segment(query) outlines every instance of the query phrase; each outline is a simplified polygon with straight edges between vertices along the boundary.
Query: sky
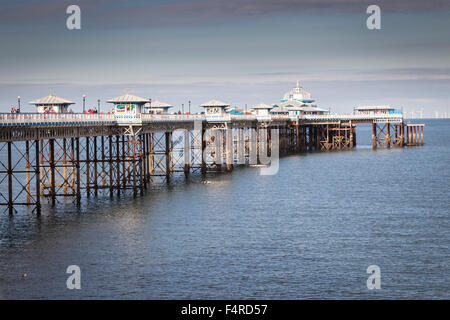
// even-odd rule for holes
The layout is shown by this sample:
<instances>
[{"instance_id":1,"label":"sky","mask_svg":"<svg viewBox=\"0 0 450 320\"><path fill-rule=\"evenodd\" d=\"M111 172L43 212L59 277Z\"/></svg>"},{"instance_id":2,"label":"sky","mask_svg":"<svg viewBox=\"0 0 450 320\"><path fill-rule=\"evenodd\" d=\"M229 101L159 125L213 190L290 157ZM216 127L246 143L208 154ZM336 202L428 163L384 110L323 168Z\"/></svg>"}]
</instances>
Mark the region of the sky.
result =
<instances>
[{"instance_id":1,"label":"sky","mask_svg":"<svg viewBox=\"0 0 450 320\"><path fill-rule=\"evenodd\" d=\"M105 101L126 92L172 104L177 111L191 100L193 113L200 111L199 104L214 98L242 108L247 104L249 108L261 102L269 104L277 103L299 80L304 89L310 92L319 106L335 112L352 112L357 105L390 105L428 117L446 113L450 116L450 1L388 0L377 1L347 0L168 0L147 1L141 0L0 0L0 112L7 112L17 104L17 96L21 96L22 111L31 112L35 110L28 102L52 93L75 102L73 111L81 111L83 93L87 96L87 106L95 106L100 98L103 110L109 108ZM67 7L74 4L81 8L81 30L70 30L66 27ZM381 10L381 30L369 30L366 25L368 5L377 4Z\"/></svg>"}]
</instances>

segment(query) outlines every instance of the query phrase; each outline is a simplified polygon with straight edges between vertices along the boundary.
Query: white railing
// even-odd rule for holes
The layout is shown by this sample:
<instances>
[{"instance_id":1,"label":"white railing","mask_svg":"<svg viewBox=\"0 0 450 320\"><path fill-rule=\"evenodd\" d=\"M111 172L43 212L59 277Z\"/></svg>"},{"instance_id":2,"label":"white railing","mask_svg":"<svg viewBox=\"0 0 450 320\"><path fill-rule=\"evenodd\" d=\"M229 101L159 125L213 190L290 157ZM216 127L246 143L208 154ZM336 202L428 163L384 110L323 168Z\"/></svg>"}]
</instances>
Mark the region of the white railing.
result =
<instances>
[{"instance_id":1,"label":"white railing","mask_svg":"<svg viewBox=\"0 0 450 320\"><path fill-rule=\"evenodd\" d=\"M364 120L385 119L400 119L404 116L401 114L326 114L324 115L304 115L300 118L302 119L309 120Z\"/></svg>"},{"instance_id":2,"label":"white railing","mask_svg":"<svg viewBox=\"0 0 450 320\"><path fill-rule=\"evenodd\" d=\"M14 113L16 114L8 113L0 114L0 124L29 124L52 123L87 123L87 124L96 122L97 123L101 122L110 123L115 122L115 118L114 114L92 114L66 113L68 114L60 113Z\"/></svg>"},{"instance_id":3,"label":"white railing","mask_svg":"<svg viewBox=\"0 0 450 320\"><path fill-rule=\"evenodd\" d=\"M271 117L272 120L288 120L290 119L288 115L282 115L276 114L272 114Z\"/></svg>"},{"instance_id":4,"label":"white railing","mask_svg":"<svg viewBox=\"0 0 450 320\"><path fill-rule=\"evenodd\" d=\"M152 122L181 121L201 121L205 120L205 115L201 114L193 114L187 115L179 114L181 115L173 114L141 114L141 121L144 123Z\"/></svg>"},{"instance_id":5,"label":"white railing","mask_svg":"<svg viewBox=\"0 0 450 320\"><path fill-rule=\"evenodd\" d=\"M227 113L223 114L205 114L205 117L206 121L217 122L227 122L231 121L231 114Z\"/></svg>"},{"instance_id":6,"label":"white railing","mask_svg":"<svg viewBox=\"0 0 450 320\"><path fill-rule=\"evenodd\" d=\"M14 114L8 113L0 113L0 126L15 125L47 125L52 124L56 125L73 124L106 124L149 123L172 122L201 121L220 121L254 121L258 118L254 115L230 115L228 114L226 118L222 117L218 118L209 118L203 114L180 115L174 114L141 114L138 116L129 116L125 117L121 115L107 114L92 114L70 113L65 114L59 113L18 113ZM300 116L299 120L402 120L403 114L326 114L324 115L304 115ZM289 115L279 115L273 114L269 116L271 120L290 120Z\"/></svg>"},{"instance_id":7,"label":"white railing","mask_svg":"<svg viewBox=\"0 0 450 320\"><path fill-rule=\"evenodd\" d=\"M256 116L252 114L246 114L240 115L235 114L231 115L231 120L234 121L252 121L256 120Z\"/></svg>"}]
</instances>

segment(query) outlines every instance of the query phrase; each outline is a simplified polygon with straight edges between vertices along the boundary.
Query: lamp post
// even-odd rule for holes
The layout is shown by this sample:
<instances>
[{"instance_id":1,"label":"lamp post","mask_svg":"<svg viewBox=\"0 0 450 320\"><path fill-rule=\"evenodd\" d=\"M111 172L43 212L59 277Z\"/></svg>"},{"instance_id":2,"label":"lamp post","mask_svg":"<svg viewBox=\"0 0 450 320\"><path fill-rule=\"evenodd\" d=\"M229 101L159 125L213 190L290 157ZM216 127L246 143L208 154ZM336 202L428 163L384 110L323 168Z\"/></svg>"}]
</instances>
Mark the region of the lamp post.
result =
<instances>
[{"instance_id":1,"label":"lamp post","mask_svg":"<svg viewBox=\"0 0 450 320\"><path fill-rule=\"evenodd\" d=\"M18 107L17 112L20 113L20 108L21 108L20 104L20 100L21 98L22 97L18 96Z\"/></svg>"},{"instance_id":2,"label":"lamp post","mask_svg":"<svg viewBox=\"0 0 450 320\"><path fill-rule=\"evenodd\" d=\"M184 114L184 102L182 105L182 114Z\"/></svg>"},{"instance_id":3,"label":"lamp post","mask_svg":"<svg viewBox=\"0 0 450 320\"><path fill-rule=\"evenodd\" d=\"M191 114L191 102L189 99L189 114Z\"/></svg>"},{"instance_id":4,"label":"lamp post","mask_svg":"<svg viewBox=\"0 0 450 320\"><path fill-rule=\"evenodd\" d=\"M100 113L100 99L98 99L98 113Z\"/></svg>"},{"instance_id":5,"label":"lamp post","mask_svg":"<svg viewBox=\"0 0 450 320\"><path fill-rule=\"evenodd\" d=\"M85 107L86 95L81 96L83 97L83 113L85 113Z\"/></svg>"}]
</instances>

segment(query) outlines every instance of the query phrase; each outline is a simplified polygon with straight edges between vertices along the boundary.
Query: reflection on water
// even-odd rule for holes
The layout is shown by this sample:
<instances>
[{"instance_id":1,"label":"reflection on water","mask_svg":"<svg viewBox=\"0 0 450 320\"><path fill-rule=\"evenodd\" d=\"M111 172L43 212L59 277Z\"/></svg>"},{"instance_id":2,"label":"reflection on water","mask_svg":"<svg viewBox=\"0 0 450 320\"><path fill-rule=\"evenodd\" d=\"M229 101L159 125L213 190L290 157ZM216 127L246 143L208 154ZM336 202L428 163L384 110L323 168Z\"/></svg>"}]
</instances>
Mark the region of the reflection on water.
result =
<instances>
[{"instance_id":1,"label":"reflection on water","mask_svg":"<svg viewBox=\"0 0 450 320\"><path fill-rule=\"evenodd\" d=\"M258 168L237 168L230 174L191 177L187 182L182 178L174 179L171 184L158 183L142 197L134 198L127 196L112 200L107 197L85 199L79 208L69 200L52 209L46 205L40 218L24 210L10 219L5 213L0 220L0 298L152 298L156 299L183 298L449 298L450 203L449 198L450 121L446 120L426 121L425 147L371 151L370 145L370 127L358 126L358 150L338 153L317 153L281 158L279 174L272 176L260 176ZM80 265L82 272L82 290L66 290L66 267L72 264ZM366 285L366 267L372 264L380 265L382 290L368 291Z\"/></svg>"}]
</instances>

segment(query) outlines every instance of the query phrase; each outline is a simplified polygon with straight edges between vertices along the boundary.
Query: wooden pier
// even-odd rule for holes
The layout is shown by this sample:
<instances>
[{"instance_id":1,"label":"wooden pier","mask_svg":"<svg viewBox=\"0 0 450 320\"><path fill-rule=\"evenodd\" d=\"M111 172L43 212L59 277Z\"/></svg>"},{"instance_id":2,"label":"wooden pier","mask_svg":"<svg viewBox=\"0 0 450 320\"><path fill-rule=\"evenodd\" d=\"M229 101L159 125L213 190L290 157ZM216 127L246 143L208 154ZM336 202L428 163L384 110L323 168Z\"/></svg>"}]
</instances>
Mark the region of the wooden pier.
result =
<instances>
[{"instance_id":1,"label":"wooden pier","mask_svg":"<svg viewBox=\"0 0 450 320\"><path fill-rule=\"evenodd\" d=\"M402 115L369 115L359 114L337 115L306 115L295 118L285 115L271 115L270 119L260 120L256 115L226 115L221 118L209 118L205 114L190 115L139 114L135 117L123 119L112 114L0 114L0 205L5 206L11 216L18 206L32 206L37 215L41 213L41 203L45 198L53 206L62 198L68 197L79 205L83 196L89 197L104 194L112 197L127 193L137 196L142 194L155 179L162 178L169 181L173 175L178 173L187 176L196 172L204 174L211 172L231 171L235 165L268 163L265 158L312 151L333 151L348 150L356 147L356 126L359 122L372 124L372 145L374 149L420 145L424 143L423 136L423 124L405 124Z\"/></svg>"}]
</instances>

